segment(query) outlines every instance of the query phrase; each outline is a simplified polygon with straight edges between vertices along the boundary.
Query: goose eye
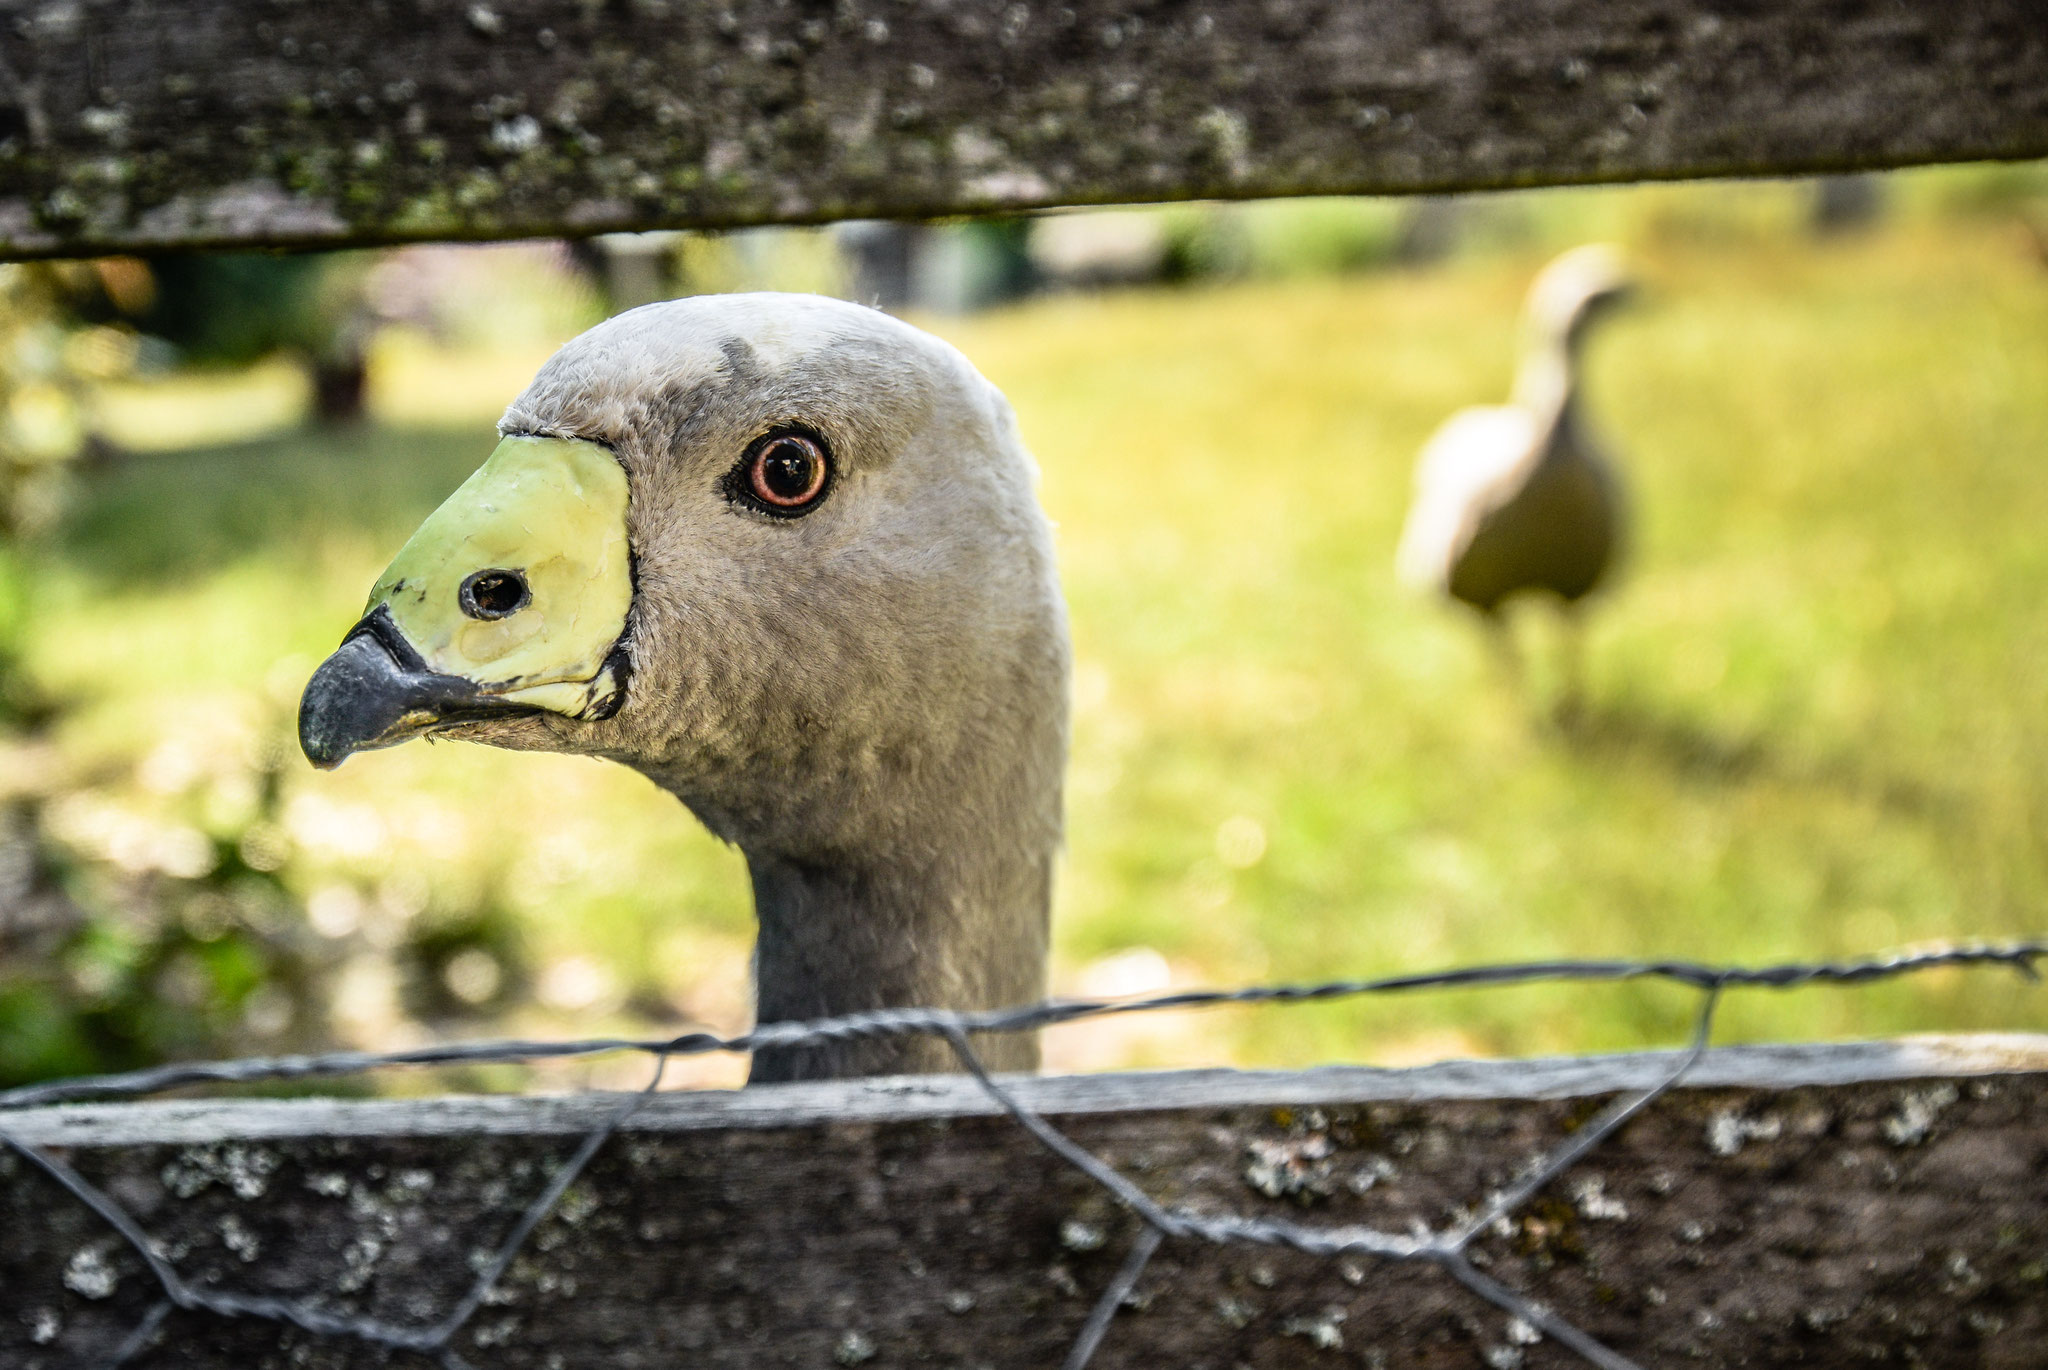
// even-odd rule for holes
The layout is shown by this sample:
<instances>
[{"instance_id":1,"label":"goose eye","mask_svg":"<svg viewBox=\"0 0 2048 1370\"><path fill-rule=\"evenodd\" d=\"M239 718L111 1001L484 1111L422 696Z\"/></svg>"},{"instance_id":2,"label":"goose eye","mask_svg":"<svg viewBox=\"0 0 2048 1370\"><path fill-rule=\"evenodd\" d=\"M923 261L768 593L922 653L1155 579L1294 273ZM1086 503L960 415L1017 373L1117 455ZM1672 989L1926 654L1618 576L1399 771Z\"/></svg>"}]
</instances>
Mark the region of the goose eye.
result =
<instances>
[{"instance_id":1,"label":"goose eye","mask_svg":"<svg viewBox=\"0 0 2048 1370\"><path fill-rule=\"evenodd\" d=\"M489 569L474 573L463 582L459 591L459 606L467 616L481 620L492 620L504 618L525 607L531 600L530 589L523 575L515 570Z\"/></svg>"},{"instance_id":2,"label":"goose eye","mask_svg":"<svg viewBox=\"0 0 2048 1370\"><path fill-rule=\"evenodd\" d=\"M819 442L800 433L780 434L759 445L746 462L745 479L747 491L773 512L794 513L806 509L820 498L828 481L829 463Z\"/></svg>"}]
</instances>

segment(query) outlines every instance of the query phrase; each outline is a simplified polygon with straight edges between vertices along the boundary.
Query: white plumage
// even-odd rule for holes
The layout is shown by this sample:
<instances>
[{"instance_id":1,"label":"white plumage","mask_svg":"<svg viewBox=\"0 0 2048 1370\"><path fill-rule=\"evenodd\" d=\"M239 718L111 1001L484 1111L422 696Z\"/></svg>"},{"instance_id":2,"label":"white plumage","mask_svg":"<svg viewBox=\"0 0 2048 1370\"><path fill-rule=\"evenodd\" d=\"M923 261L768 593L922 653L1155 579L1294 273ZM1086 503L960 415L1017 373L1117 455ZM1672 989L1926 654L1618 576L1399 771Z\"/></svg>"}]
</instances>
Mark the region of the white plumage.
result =
<instances>
[{"instance_id":1,"label":"white plumage","mask_svg":"<svg viewBox=\"0 0 2048 1370\"><path fill-rule=\"evenodd\" d=\"M1404 582L1464 602L1496 622L1503 603L1525 592L1546 591L1573 605L1598 587L1615 562L1625 528L1625 511L1615 470L1586 424L1578 398L1578 359L1592 322L1632 289L1617 252L1602 244L1573 249L1546 266L1531 286L1524 314L1526 338L1512 397L1506 405L1468 408L1449 417L1426 444L1416 465L1414 498L1397 551L1397 569Z\"/></svg>"}]
</instances>

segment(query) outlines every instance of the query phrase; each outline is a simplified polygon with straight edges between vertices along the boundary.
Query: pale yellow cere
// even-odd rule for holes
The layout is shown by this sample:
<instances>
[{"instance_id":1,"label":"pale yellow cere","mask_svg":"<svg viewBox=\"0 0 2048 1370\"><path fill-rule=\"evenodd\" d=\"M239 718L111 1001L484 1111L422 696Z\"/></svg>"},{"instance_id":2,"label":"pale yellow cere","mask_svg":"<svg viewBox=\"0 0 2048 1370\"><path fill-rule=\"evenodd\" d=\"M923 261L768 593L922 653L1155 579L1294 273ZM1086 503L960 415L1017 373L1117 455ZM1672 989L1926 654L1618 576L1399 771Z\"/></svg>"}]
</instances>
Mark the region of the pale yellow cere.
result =
<instances>
[{"instance_id":1,"label":"pale yellow cere","mask_svg":"<svg viewBox=\"0 0 2048 1370\"><path fill-rule=\"evenodd\" d=\"M435 672L462 677L499 697L573 715L602 693L591 688L625 626L632 590L626 523L628 496L626 474L606 448L584 441L516 436L506 438L479 469L424 522L377 582L366 608L386 605L396 626ZM530 587L531 602L503 619L483 621L467 616L460 605L460 587L468 576L491 568L519 573Z\"/></svg>"}]
</instances>

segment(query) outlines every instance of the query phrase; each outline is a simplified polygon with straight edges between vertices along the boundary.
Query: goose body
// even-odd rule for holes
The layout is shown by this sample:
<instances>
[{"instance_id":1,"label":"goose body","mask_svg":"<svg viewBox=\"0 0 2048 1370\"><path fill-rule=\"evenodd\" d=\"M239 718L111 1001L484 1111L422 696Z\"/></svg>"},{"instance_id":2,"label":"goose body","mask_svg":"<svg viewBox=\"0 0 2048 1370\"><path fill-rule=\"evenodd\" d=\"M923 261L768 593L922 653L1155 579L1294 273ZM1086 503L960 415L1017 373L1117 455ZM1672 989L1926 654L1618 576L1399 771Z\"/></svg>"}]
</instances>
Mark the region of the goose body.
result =
<instances>
[{"instance_id":1,"label":"goose body","mask_svg":"<svg viewBox=\"0 0 2048 1370\"><path fill-rule=\"evenodd\" d=\"M609 758L644 773L745 854L757 907L756 998L763 1023L912 1005L991 1009L1042 997L1066 744L1067 633L1048 526L1034 495L1035 472L1005 399L947 344L876 311L820 297L758 294L676 300L626 312L565 345L504 414L500 451L417 532L373 593L367 614L309 684L301 711L301 744L317 765L424 734ZM953 1069L942 1041L899 1037L757 1054L755 1081ZM1024 1070L1036 1064L1035 1042L1009 1036L984 1044L992 1067Z\"/></svg>"},{"instance_id":2,"label":"goose body","mask_svg":"<svg viewBox=\"0 0 2048 1370\"><path fill-rule=\"evenodd\" d=\"M1507 600L1526 592L1546 591L1573 605L1598 588L1616 560L1625 529L1625 510L1615 469L1587 425L1579 399L1579 356L1592 321L1630 289L1612 250L1595 246L1573 250L1549 265L1533 284L1525 312L1527 339L1512 398L1507 405L1468 408L1449 417L1425 445L1416 465L1415 493L1397 554L1397 569L1406 583L1456 599L1493 619Z\"/></svg>"}]
</instances>

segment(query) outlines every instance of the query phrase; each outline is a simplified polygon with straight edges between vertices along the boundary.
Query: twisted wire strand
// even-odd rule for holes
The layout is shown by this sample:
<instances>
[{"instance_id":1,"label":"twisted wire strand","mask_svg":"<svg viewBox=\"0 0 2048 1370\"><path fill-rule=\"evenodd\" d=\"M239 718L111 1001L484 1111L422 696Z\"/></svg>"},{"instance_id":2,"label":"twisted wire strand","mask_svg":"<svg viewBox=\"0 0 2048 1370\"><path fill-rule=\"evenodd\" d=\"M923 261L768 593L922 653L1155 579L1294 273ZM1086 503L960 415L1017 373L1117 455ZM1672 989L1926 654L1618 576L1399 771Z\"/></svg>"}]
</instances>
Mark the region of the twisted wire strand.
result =
<instances>
[{"instance_id":1,"label":"twisted wire strand","mask_svg":"<svg viewBox=\"0 0 2048 1370\"><path fill-rule=\"evenodd\" d=\"M924 1008L884 1009L831 1018L773 1023L730 1037L699 1031L661 1039L609 1037L561 1041L503 1040L440 1044L386 1053L350 1051L176 1063L132 1071L56 1080L0 1091L0 1111L62 1102L147 1096L194 1085L270 1082L350 1075L391 1068L540 1062L632 1051L676 1057L819 1045L876 1037L1033 1031L1093 1017L1238 1005L1298 1004L1390 993L1559 982L1618 982L1656 978L1699 988L1791 988L1814 983L1858 984L1952 966L2007 965L2031 979L2040 978L2036 962L2048 957L2048 937L2010 941L1950 944L1847 961L1726 968L1686 961L1563 960L1505 963L1379 978L1213 990L1194 990L1127 999L1055 1000L1003 1010L968 1012Z\"/></svg>"},{"instance_id":2,"label":"twisted wire strand","mask_svg":"<svg viewBox=\"0 0 2048 1370\"><path fill-rule=\"evenodd\" d=\"M1165 1236L1201 1235L1219 1244L1231 1241L1270 1241L1312 1254L1358 1251L1397 1261L1427 1260L1438 1264L1469 1289L1546 1332L1602 1370L1641 1369L1568 1322L1477 1271L1465 1253L1479 1234L1515 1211L1665 1093L1677 1086L1707 1052L1722 990L1712 984L1705 989L1690 1046L1665 1076L1649 1087L1618 1099L1556 1148L1524 1178L1494 1198L1474 1216L1449 1232L1400 1235L1363 1227L1332 1229L1253 1219L1212 1220L1160 1205L1106 1162L1059 1131L990 1076L963 1031L949 1031L946 1037L964 1066L986 1092L1043 1145L1100 1184L1137 1213L1144 1225L1128 1259L1092 1310L1062 1370L1085 1370L1116 1312Z\"/></svg>"},{"instance_id":3,"label":"twisted wire strand","mask_svg":"<svg viewBox=\"0 0 2048 1370\"><path fill-rule=\"evenodd\" d=\"M1705 992L1689 1049L1662 1080L1631 1097L1618 1098L1589 1124L1579 1129L1531 1174L1505 1190L1457 1231L1454 1244L1461 1253L1479 1233L1523 1205L1584 1156L1679 1083L1695 1067L1708 1048L1721 991L1713 987Z\"/></svg>"},{"instance_id":4,"label":"twisted wire strand","mask_svg":"<svg viewBox=\"0 0 2048 1370\"><path fill-rule=\"evenodd\" d=\"M1145 1222L1141 1227L1129 1254L1094 1306L1063 1366L1063 1370L1085 1370L1104 1337L1117 1310L1133 1291L1146 1266L1162 1241L1165 1234L1157 1227Z\"/></svg>"},{"instance_id":5,"label":"twisted wire strand","mask_svg":"<svg viewBox=\"0 0 2048 1370\"><path fill-rule=\"evenodd\" d=\"M1676 1085L1704 1058L1723 991L1747 987L1785 989L1820 983L1855 985L1951 966L2006 966L2036 981L2048 938L1941 946L1847 961L1723 968L1685 961L1565 960L1497 964L1375 979L1183 992L1126 1000L1066 1000L973 1014L928 1008L890 1009L807 1022L772 1023L730 1038L700 1031L665 1039L604 1038L570 1042L501 1041L443 1045L392 1053L347 1052L191 1063L21 1087L0 1093L0 1141L31 1162L99 1217L137 1253L163 1293L103 1365L115 1370L146 1355L174 1309L262 1319L432 1357L445 1370L471 1370L452 1344L543 1221L610 1138L656 1094L673 1057L915 1034L943 1037L987 1096L1047 1149L1109 1192L1141 1221L1131 1252L1093 1307L1064 1364L1064 1370L1085 1370L1158 1247L1169 1237L1280 1246L1323 1258L1346 1254L1435 1265L1476 1296L1513 1314L1601 1370L1639 1370L1636 1365L1561 1317L1475 1268L1467 1252L1478 1236L1519 1209ZM1205 1213L1160 1204L1120 1171L1055 1128L990 1074L971 1045L970 1033L1023 1031L1108 1015L1229 1005L1306 1003L1372 994L1563 981L1614 982L1655 978L1685 985L1703 995L1689 1047L1656 1083L1618 1098L1519 1179L1448 1230L1392 1233L1360 1225L1320 1227L1276 1219ZM128 1210L70 1166L6 1128L7 1113L66 1100L140 1097L192 1085L316 1078L384 1068L562 1059L623 1051L645 1052L656 1058L652 1078L590 1131L514 1223L461 1299L443 1317L416 1327L331 1311L306 1300L196 1288L185 1281Z\"/></svg>"}]
</instances>

